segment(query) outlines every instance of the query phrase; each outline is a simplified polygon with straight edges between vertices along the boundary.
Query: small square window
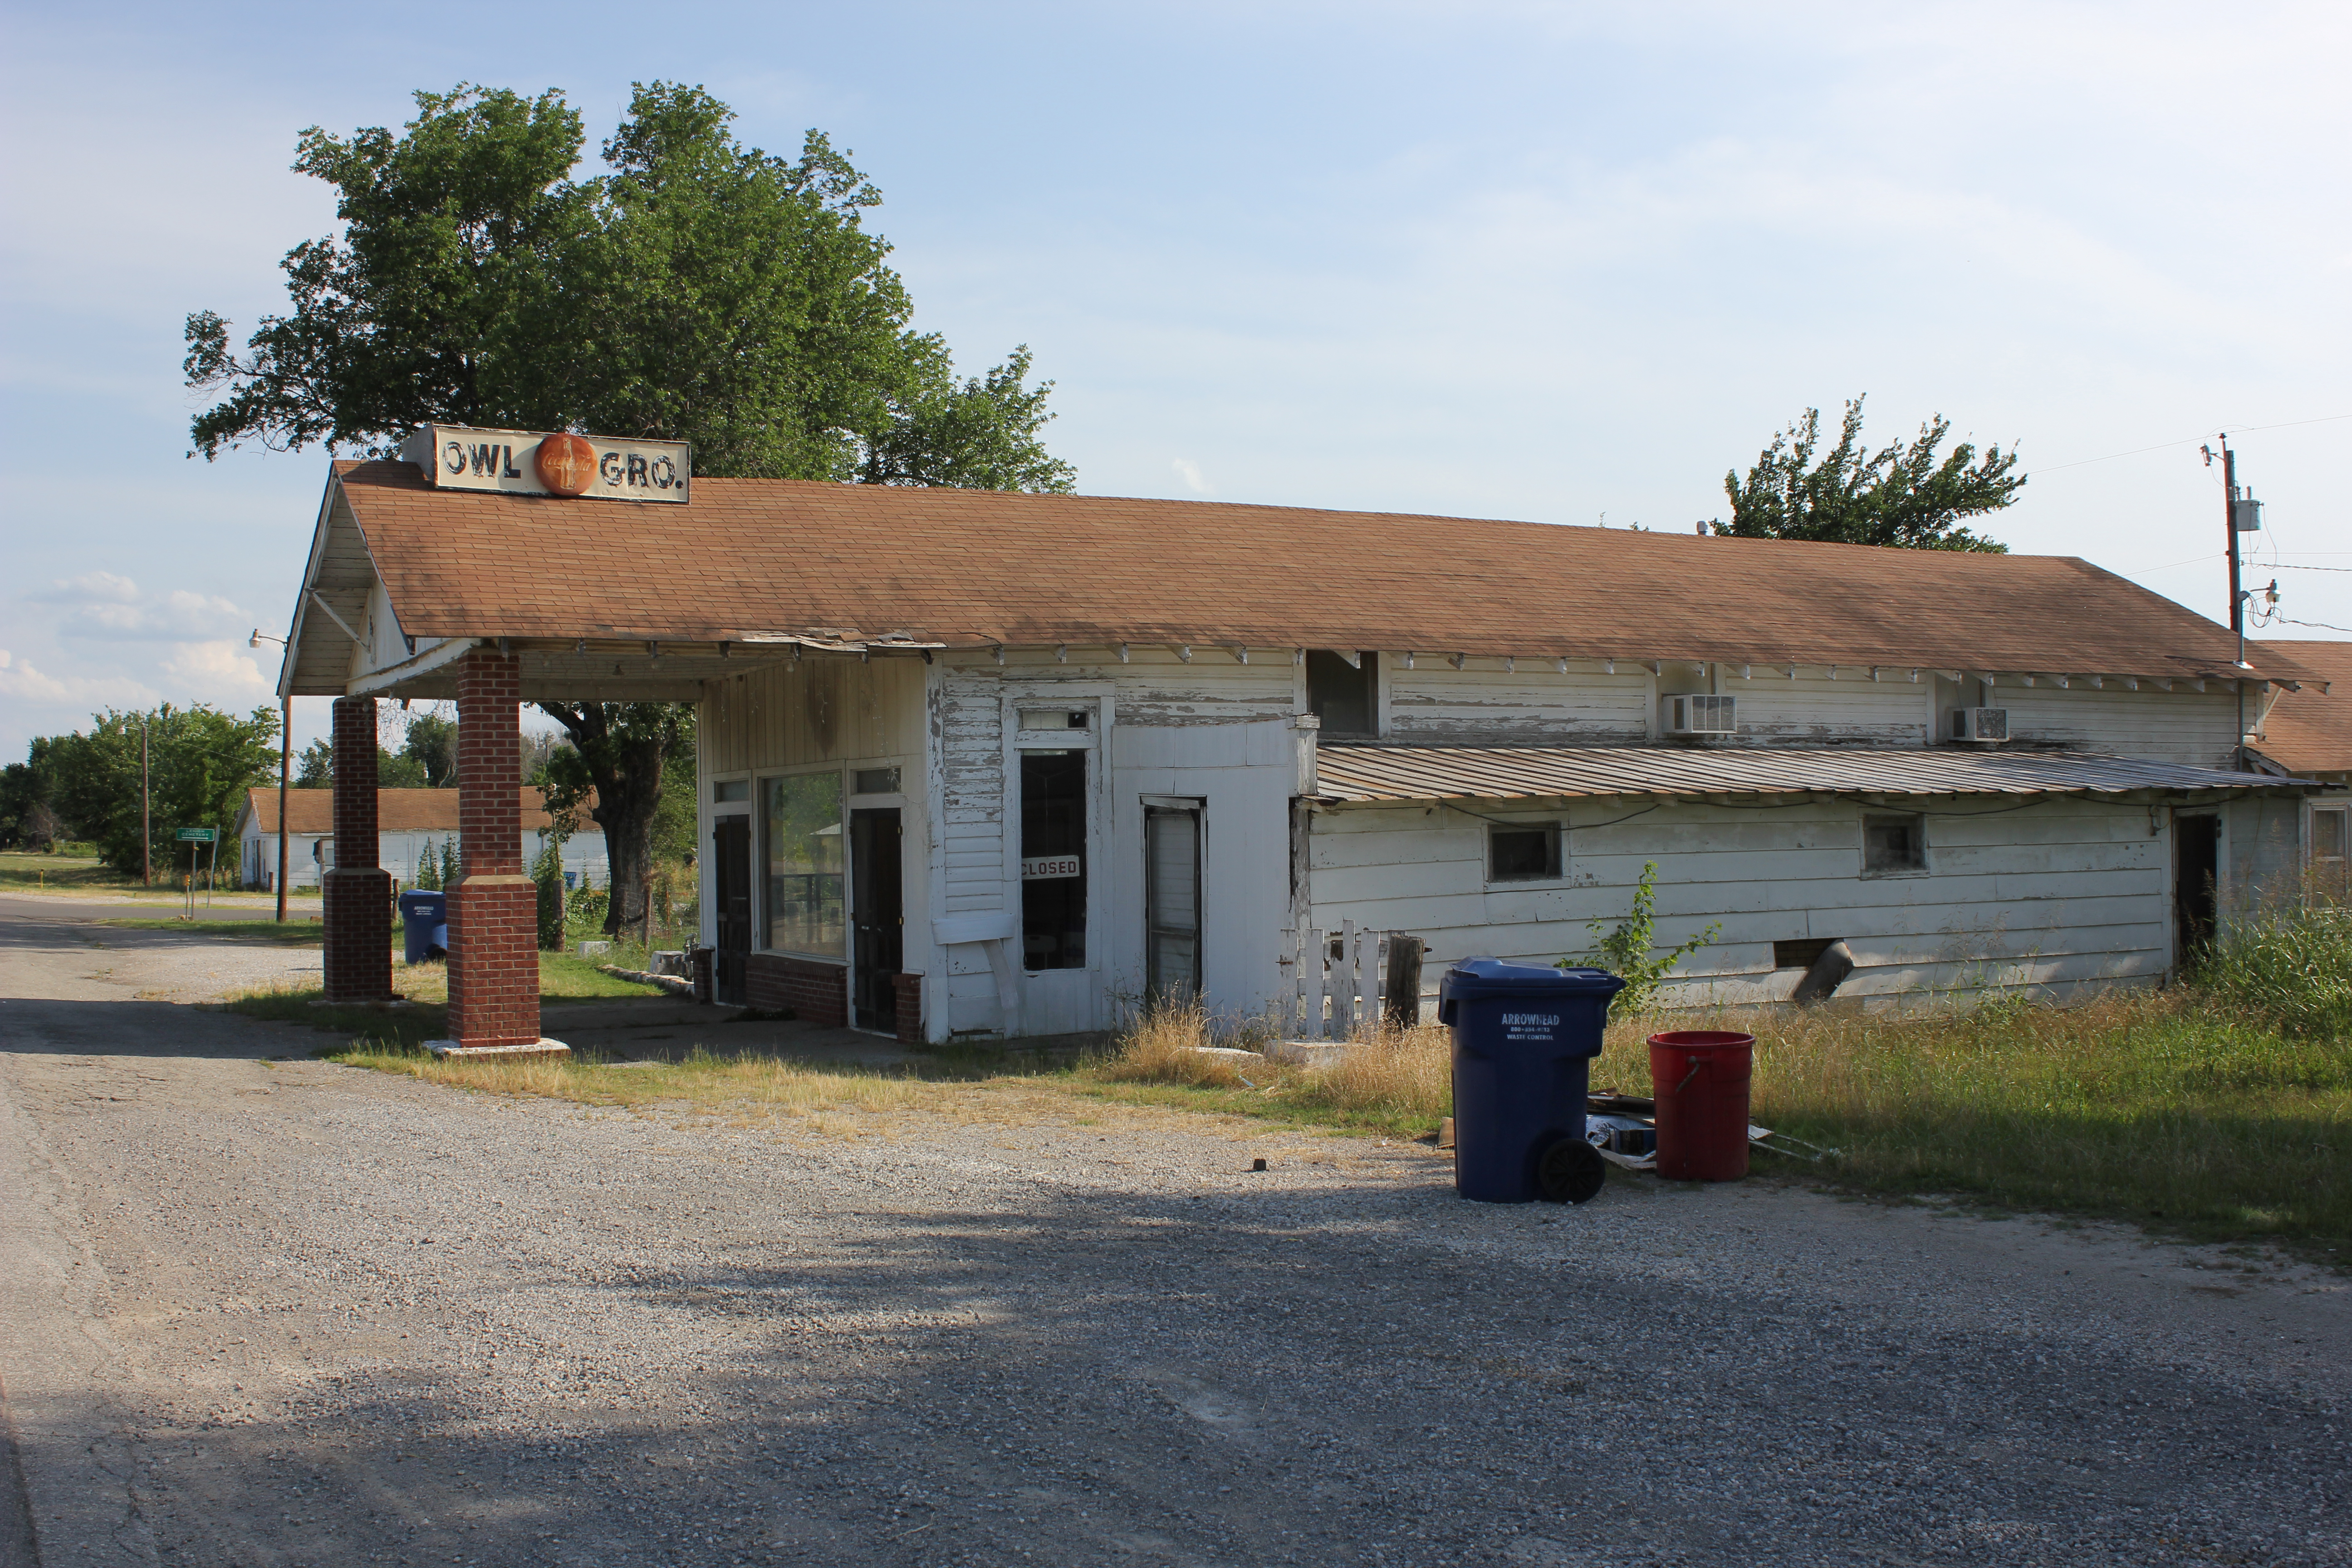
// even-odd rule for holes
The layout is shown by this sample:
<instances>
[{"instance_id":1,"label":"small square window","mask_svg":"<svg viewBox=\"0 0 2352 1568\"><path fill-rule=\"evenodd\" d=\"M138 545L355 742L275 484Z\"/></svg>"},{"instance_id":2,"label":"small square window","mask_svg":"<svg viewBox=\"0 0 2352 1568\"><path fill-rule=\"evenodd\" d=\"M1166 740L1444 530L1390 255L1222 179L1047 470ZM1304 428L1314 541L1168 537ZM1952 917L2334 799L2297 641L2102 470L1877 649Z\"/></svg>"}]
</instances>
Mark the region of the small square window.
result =
<instances>
[{"instance_id":1,"label":"small square window","mask_svg":"<svg viewBox=\"0 0 2352 1568\"><path fill-rule=\"evenodd\" d=\"M2352 816L2343 809L2325 809L2313 812L2313 856L2315 860L2341 862L2347 858L2347 816Z\"/></svg>"},{"instance_id":2,"label":"small square window","mask_svg":"<svg viewBox=\"0 0 2352 1568\"><path fill-rule=\"evenodd\" d=\"M1896 874L1927 870L1924 819L1915 814L1866 813L1864 821L1864 869L1866 874Z\"/></svg>"},{"instance_id":3,"label":"small square window","mask_svg":"<svg viewBox=\"0 0 2352 1568\"><path fill-rule=\"evenodd\" d=\"M750 784L748 780L715 781L712 786L712 798L715 803L747 802L750 798Z\"/></svg>"},{"instance_id":4,"label":"small square window","mask_svg":"<svg viewBox=\"0 0 2352 1568\"><path fill-rule=\"evenodd\" d=\"M1496 825L1489 826L1490 880L1496 882L1558 879L1561 874L1560 831L1558 824Z\"/></svg>"},{"instance_id":5,"label":"small square window","mask_svg":"<svg viewBox=\"0 0 2352 1568\"><path fill-rule=\"evenodd\" d=\"M1368 651L1345 655L1333 650L1311 649L1307 653L1306 670L1309 710L1321 720L1323 739L1374 737L1378 734L1378 653Z\"/></svg>"},{"instance_id":6,"label":"small square window","mask_svg":"<svg viewBox=\"0 0 2352 1568\"><path fill-rule=\"evenodd\" d=\"M900 769L895 766L856 770L853 774L853 792L859 795L883 795L898 793L900 789Z\"/></svg>"}]
</instances>

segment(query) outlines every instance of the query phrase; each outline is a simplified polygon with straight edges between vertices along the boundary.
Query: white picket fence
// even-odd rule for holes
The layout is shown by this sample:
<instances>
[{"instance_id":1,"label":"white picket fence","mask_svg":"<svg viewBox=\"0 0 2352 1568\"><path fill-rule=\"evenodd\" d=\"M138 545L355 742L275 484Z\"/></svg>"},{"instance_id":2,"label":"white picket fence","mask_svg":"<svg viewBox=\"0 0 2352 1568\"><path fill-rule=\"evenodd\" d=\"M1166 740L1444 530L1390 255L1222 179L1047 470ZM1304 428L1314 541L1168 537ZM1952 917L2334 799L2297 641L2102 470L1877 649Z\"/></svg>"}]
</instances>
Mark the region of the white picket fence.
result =
<instances>
[{"instance_id":1,"label":"white picket fence","mask_svg":"<svg viewBox=\"0 0 2352 1568\"><path fill-rule=\"evenodd\" d=\"M1360 927L1350 919L1336 930L1284 928L1284 964L1289 978L1278 1005L1279 1022L1289 1037L1343 1041L1356 1037L1360 1028L1375 1026L1381 1016L1388 963L1389 933Z\"/></svg>"}]
</instances>

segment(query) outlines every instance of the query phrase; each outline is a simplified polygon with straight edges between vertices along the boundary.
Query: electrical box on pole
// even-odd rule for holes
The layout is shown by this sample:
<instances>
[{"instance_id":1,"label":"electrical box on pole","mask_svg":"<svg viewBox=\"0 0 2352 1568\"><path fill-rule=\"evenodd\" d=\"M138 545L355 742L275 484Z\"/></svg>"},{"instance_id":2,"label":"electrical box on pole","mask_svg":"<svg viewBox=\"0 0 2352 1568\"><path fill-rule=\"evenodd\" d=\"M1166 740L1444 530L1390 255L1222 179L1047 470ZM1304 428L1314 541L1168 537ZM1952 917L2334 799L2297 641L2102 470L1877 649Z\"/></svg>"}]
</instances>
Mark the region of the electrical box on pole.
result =
<instances>
[{"instance_id":1,"label":"electrical box on pole","mask_svg":"<svg viewBox=\"0 0 2352 1568\"><path fill-rule=\"evenodd\" d=\"M2235 498L2231 503L2231 520L2233 532L2261 531L2262 528L2261 515L2262 502L2249 496Z\"/></svg>"}]
</instances>

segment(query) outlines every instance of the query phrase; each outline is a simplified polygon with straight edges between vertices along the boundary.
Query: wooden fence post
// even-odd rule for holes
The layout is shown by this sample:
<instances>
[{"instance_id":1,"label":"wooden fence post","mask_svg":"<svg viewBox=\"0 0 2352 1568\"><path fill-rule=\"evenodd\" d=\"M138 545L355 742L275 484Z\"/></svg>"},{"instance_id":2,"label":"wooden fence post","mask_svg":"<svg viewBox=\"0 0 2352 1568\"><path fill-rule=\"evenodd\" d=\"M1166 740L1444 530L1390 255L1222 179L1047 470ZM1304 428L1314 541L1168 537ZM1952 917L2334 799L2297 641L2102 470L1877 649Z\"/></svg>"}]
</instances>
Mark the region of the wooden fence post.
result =
<instances>
[{"instance_id":1,"label":"wooden fence post","mask_svg":"<svg viewBox=\"0 0 2352 1568\"><path fill-rule=\"evenodd\" d=\"M1420 1023L1421 974L1425 944L1418 937L1393 932L1390 936L1386 969L1387 982L1384 1015L1389 1027L1400 1030L1413 1028Z\"/></svg>"},{"instance_id":2,"label":"wooden fence post","mask_svg":"<svg viewBox=\"0 0 2352 1568\"><path fill-rule=\"evenodd\" d=\"M1299 969L1303 1018L1302 1037L1313 1039L1328 1038L1328 1031L1325 1017L1327 934L1321 928L1309 927L1304 931Z\"/></svg>"}]
</instances>

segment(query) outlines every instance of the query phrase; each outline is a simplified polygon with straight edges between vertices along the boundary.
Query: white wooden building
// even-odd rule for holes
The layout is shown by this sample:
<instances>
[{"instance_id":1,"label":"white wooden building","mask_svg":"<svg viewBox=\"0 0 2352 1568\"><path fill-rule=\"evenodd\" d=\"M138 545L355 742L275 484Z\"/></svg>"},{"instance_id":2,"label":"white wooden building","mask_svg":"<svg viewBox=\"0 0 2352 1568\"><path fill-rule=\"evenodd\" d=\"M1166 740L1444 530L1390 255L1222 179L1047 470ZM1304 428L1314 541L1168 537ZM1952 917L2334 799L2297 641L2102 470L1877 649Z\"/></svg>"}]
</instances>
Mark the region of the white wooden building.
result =
<instances>
[{"instance_id":1,"label":"white wooden building","mask_svg":"<svg viewBox=\"0 0 2352 1568\"><path fill-rule=\"evenodd\" d=\"M429 855L438 863L444 849L458 842L458 796L454 789L379 788L379 862L401 888L416 887L423 860ZM292 834L288 858L289 889L318 889L322 870L333 864L332 791L321 787L288 790L288 810ZM235 826L240 846L241 881L243 886L274 890L278 870L278 791L274 787L249 788ZM604 887L609 878L604 834L592 823L563 843L562 864L573 886ZM551 824L540 789L525 785L520 804L523 858L528 866L542 853Z\"/></svg>"},{"instance_id":2,"label":"white wooden building","mask_svg":"<svg viewBox=\"0 0 2352 1568\"><path fill-rule=\"evenodd\" d=\"M1644 865L1655 862L1662 940L1721 929L1683 968L1682 1001L1783 1000L1832 942L1853 957L1837 997L1885 1006L1936 994L2155 983L2215 919L2300 868L2314 784L2244 768L2237 716L2324 682L2275 646L2240 664L2225 630L2084 562L1675 536L1522 523L1187 503L702 479L628 518L643 553L725 566L652 588L596 542L607 501L467 488L390 462L336 467L302 600L335 610L297 621L287 689L441 699L471 648L515 660L520 699L687 700L699 704L702 908L722 996L920 1036L1049 1035L1109 1027L1151 991L1196 992L1230 1019L1286 1006L1301 987L1298 931L1357 927L1423 939L1428 979L1466 955L1551 960L1588 950L1587 921L1622 918ZM546 594L537 564L552 552L585 567Z\"/></svg>"}]
</instances>

